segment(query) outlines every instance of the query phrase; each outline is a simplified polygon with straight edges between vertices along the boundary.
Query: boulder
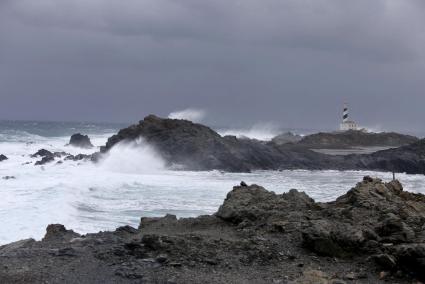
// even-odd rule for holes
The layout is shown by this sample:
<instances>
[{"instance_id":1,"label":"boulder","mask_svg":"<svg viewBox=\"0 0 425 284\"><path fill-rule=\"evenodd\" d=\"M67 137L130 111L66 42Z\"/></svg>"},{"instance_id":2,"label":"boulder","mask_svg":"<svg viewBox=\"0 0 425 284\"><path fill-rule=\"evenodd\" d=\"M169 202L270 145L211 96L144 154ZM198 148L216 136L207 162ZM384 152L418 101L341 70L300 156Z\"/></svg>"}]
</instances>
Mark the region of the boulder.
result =
<instances>
[{"instance_id":1,"label":"boulder","mask_svg":"<svg viewBox=\"0 0 425 284\"><path fill-rule=\"evenodd\" d=\"M41 149L39 150L35 153L31 155L32 158L41 157L50 157L55 155L51 152L45 149Z\"/></svg>"},{"instance_id":2,"label":"boulder","mask_svg":"<svg viewBox=\"0 0 425 284\"><path fill-rule=\"evenodd\" d=\"M89 149L94 147L92 144L88 135L83 135L79 133L72 135L70 139L69 145L76 147Z\"/></svg>"},{"instance_id":3,"label":"boulder","mask_svg":"<svg viewBox=\"0 0 425 284\"><path fill-rule=\"evenodd\" d=\"M62 241L66 240L69 241L75 238L81 237L80 236L80 235L71 230L67 230L64 225L58 224L50 224L46 229L46 233L43 239L41 240L44 242L49 242Z\"/></svg>"},{"instance_id":4,"label":"boulder","mask_svg":"<svg viewBox=\"0 0 425 284\"><path fill-rule=\"evenodd\" d=\"M46 156L44 157L40 160L35 163L36 166L43 165L53 162L55 160L54 156Z\"/></svg>"},{"instance_id":5,"label":"boulder","mask_svg":"<svg viewBox=\"0 0 425 284\"><path fill-rule=\"evenodd\" d=\"M216 214L216 216L226 221L238 224L242 222L268 222L269 224L274 226L273 220L283 216L286 219L293 214L294 211L299 210L306 210L315 206L314 200L307 196L305 193L292 190L287 193L278 195L273 192L268 191L262 187L257 185L245 186L247 185L235 186L232 191L228 195Z\"/></svg>"},{"instance_id":6,"label":"boulder","mask_svg":"<svg viewBox=\"0 0 425 284\"><path fill-rule=\"evenodd\" d=\"M7 160L8 160L8 157L4 156L6 155L0 154L0 162Z\"/></svg>"}]
</instances>

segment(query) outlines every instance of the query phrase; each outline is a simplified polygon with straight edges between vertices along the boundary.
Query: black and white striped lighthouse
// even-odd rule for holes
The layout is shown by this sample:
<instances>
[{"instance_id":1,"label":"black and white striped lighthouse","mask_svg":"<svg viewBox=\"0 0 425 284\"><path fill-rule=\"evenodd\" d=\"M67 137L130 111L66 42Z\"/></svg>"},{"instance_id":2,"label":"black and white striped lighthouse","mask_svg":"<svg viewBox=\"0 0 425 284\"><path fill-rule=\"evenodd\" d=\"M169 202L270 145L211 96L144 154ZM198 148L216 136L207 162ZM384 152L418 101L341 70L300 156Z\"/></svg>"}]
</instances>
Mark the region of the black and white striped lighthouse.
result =
<instances>
[{"instance_id":1,"label":"black and white striped lighthouse","mask_svg":"<svg viewBox=\"0 0 425 284\"><path fill-rule=\"evenodd\" d=\"M349 113L348 110L348 105L346 104L344 104L343 115L343 123L346 123L348 120Z\"/></svg>"},{"instance_id":2,"label":"black and white striped lighthouse","mask_svg":"<svg viewBox=\"0 0 425 284\"><path fill-rule=\"evenodd\" d=\"M343 113L343 117L342 122L340 126L340 130L342 131L357 130L358 130L358 127L355 121L349 120L349 114L348 105L346 104L344 104Z\"/></svg>"}]
</instances>

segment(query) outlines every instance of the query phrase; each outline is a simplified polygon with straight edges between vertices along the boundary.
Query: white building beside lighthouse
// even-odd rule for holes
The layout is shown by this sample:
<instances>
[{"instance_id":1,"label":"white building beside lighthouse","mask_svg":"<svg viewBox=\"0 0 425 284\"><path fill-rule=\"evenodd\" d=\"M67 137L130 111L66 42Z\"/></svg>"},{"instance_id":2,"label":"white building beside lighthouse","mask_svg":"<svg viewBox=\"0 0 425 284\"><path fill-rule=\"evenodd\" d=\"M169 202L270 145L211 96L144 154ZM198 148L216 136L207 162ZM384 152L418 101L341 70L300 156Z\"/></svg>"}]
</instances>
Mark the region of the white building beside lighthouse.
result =
<instances>
[{"instance_id":1,"label":"white building beside lighthouse","mask_svg":"<svg viewBox=\"0 0 425 284\"><path fill-rule=\"evenodd\" d=\"M357 123L351 120L349 120L349 113L347 104L344 105L343 113L343 117L342 122L340 125L340 129L341 131L358 130L358 126Z\"/></svg>"}]
</instances>

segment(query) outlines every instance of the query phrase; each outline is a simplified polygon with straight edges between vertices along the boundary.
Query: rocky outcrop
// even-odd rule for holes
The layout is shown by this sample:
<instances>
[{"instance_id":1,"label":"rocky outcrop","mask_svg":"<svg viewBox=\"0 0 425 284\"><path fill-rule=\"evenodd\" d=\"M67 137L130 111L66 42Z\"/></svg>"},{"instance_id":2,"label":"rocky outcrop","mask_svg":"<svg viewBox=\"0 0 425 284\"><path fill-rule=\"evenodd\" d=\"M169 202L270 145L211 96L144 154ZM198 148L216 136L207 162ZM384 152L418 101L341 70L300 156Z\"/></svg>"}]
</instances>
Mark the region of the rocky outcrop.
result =
<instances>
[{"instance_id":1,"label":"rocky outcrop","mask_svg":"<svg viewBox=\"0 0 425 284\"><path fill-rule=\"evenodd\" d=\"M234 136L227 136L223 137L208 127L185 120L165 119L150 115L138 124L120 130L118 134L111 137L106 144L106 146L101 148L101 152L106 152L118 143L142 138L156 149L170 165L178 165L191 170L220 170L236 172L247 172L253 170L269 170L285 168L306 168L319 169L325 167L328 163L325 155L301 148L288 148L284 146L278 147L274 144L250 139L239 139Z\"/></svg>"},{"instance_id":2,"label":"rocky outcrop","mask_svg":"<svg viewBox=\"0 0 425 284\"><path fill-rule=\"evenodd\" d=\"M78 133L71 136L69 144L71 146L82 148L89 149L94 147L90 140L89 136L87 135L83 135L79 133Z\"/></svg>"},{"instance_id":3,"label":"rocky outcrop","mask_svg":"<svg viewBox=\"0 0 425 284\"><path fill-rule=\"evenodd\" d=\"M37 166L43 165L53 162L55 160L54 156L46 156L41 159L42 160L36 161L34 165Z\"/></svg>"},{"instance_id":4,"label":"rocky outcrop","mask_svg":"<svg viewBox=\"0 0 425 284\"><path fill-rule=\"evenodd\" d=\"M376 152L372 154L340 156L335 156L318 153L309 149L307 142L281 144L279 145L272 141L266 142L249 139L239 139L234 136L221 136L211 129L203 125L184 120L164 119L151 115L137 124L121 130L117 134L109 138L105 146L101 148L101 153L105 153L116 144L141 138L147 143L153 146L170 165L189 170L219 170L235 172L248 172L254 170L275 170L296 169L319 170L374 170L403 172L415 174L425 174L424 160L425 142L412 137L395 134L372 134L359 132L334 135L352 135L360 137L368 137L357 140L368 145L384 143L388 146L411 141L417 142L399 148ZM344 139L338 142L340 147L349 145ZM99 153L95 158L99 158Z\"/></svg>"},{"instance_id":5,"label":"rocky outcrop","mask_svg":"<svg viewBox=\"0 0 425 284\"><path fill-rule=\"evenodd\" d=\"M345 160L353 163L352 167L360 169L375 170L398 172L405 172L411 174L425 174L425 138L412 144L393 149L381 151L367 155L351 155L346 157Z\"/></svg>"},{"instance_id":6,"label":"rocky outcrop","mask_svg":"<svg viewBox=\"0 0 425 284\"><path fill-rule=\"evenodd\" d=\"M9 159L5 156L6 155L1 154L0 155L0 162L7 160Z\"/></svg>"},{"instance_id":7,"label":"rocky outcrop","mask_svg":"<svg viewBox=\"0 0 425 284\"><path fill-rule=\"evenodd\" d=\"M63 160L60 160L56 163L60 164L64 162L62 161L87 161L97 162L100 158L101 154L97 152L92 154L82 154L72 155L68 153L64 152L52 152L45 149L40 149L35 153L31 155L32 158L36 158L41 157L42 159L36 162L35 165L44 165L48 163L50 163L56 160L56 158L63 158Z\"/></svg>"},{"instance_id":8,"label":"rocky outcrop","mask_svg":"<svg viewBox=\"0 0 425 284\"><path fill-rule=\"evenodd\" d=\"M420 140L416 137L392 132L388 133L375 133L351 130L350 131L327 133L319 133L306 136L299 141L298 144L313 149L333 149L331 148L341 149L355 147L398 147L414 143Z\"/></svg>"},{"instance_id":9,"label":"rocky outcrop","mask_svg":"<svg viewBox=\"0 0 425 284\"><path fill-rule=\"evenodd\" d=\"M425 280L424 268L425 246L425 195L404 192L402 185L398 181L386 182L366 176L363 181L335 201L327 203L317 203L304 193L293 190L283 194L276 194L256 185L249 186L244 183L230 191L216 215L177 219L173 214L160 218L142 218L138 230L127 225L112 232L103 232L81 236L59 224L49 226L42 241L26 240L0 247L0 278L6 283L50 282L87 283L414 283Z\"/></svg>"},{"instance_id":10,"label":"rocky outcrop","mask_svg":"<svg viewBox=\"0 0 425 284\"><path fill-rule=\"evenodd\" d=\"M289 143L296 143L302 140L303 137L299 135L295 134L291 132L285 132L287 133L283 133L273 138L271 141L272 142L277 145L283 145Z\"/></svg>"}]
</instances>

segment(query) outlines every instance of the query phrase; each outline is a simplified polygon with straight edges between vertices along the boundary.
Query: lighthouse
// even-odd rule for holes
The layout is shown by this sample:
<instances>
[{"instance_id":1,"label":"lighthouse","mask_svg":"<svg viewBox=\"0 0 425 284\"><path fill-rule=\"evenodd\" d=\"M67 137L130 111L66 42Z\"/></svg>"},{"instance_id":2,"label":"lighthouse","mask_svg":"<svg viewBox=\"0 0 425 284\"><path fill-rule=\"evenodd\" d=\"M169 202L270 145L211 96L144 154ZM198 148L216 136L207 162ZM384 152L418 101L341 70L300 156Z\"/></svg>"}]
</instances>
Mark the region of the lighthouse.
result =
<instances>
[{"instance_id":1,"label":"lighthouse","mask_svg":"<svg viewBox=\"0 0 425 284\"><path fill-rule=\"evenodd\" d=\"M358 127L355 121L349 120L349 112L348 105L346 104L344 104L343 113L342 122L340 125L340 129L341 131L358 130Z\"/></svg>"}]
</instances>

